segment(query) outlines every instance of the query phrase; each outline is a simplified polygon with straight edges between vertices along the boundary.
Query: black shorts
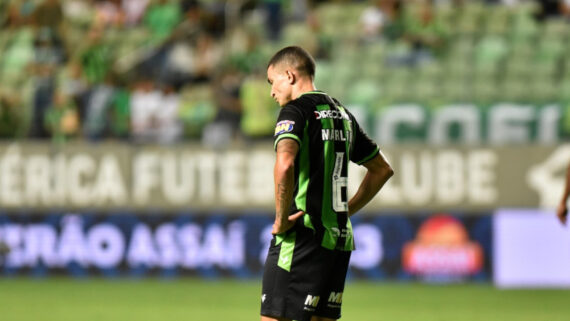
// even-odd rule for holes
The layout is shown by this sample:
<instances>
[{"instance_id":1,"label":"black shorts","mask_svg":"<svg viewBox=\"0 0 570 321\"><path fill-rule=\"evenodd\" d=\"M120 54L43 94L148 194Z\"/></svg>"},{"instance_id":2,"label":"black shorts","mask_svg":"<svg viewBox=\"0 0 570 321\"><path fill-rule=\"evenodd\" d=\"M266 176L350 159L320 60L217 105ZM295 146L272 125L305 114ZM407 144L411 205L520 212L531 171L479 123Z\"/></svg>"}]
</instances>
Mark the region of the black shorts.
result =
<instances>
[{"instance_id":1,"label":"black shorts","mask_svg":"<svg viewBox=\"0 0 570 321\"><path fill-rule=\"evenodd\" d=\"M346 276L351 252L346 251L330 250L322 247L315 237L313 231L300 223L282 235L274 236L269 249L265 265L262 286L262 292L261 315L278 318L286 318L300 321L309 320L312 315L334 319L339 319L341 315L341 305ZM298 223L303 221L298 219Z\"/></svg>"}]
</instances>

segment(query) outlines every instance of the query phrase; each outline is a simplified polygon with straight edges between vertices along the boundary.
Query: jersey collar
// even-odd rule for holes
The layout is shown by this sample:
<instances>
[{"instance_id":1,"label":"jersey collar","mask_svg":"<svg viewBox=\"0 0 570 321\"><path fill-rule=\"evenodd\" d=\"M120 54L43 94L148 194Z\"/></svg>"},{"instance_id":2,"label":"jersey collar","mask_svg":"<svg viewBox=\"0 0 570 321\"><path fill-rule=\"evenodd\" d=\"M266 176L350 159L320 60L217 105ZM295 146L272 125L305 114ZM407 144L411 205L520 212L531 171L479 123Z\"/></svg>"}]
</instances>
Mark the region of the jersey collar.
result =
<instances>
[{"instance_id":1,"label":"jersey collar","mask_svg":"<svg viewBox=\"0 0 570 321\"><path fill-rule=\"evenodd\" d=\"M304 93L299 96L300 97L307 94L317 94L328 95L324 92L319 90L314 90L316 91L312 91L306 92Z\"/></svg>"}]
</instances>

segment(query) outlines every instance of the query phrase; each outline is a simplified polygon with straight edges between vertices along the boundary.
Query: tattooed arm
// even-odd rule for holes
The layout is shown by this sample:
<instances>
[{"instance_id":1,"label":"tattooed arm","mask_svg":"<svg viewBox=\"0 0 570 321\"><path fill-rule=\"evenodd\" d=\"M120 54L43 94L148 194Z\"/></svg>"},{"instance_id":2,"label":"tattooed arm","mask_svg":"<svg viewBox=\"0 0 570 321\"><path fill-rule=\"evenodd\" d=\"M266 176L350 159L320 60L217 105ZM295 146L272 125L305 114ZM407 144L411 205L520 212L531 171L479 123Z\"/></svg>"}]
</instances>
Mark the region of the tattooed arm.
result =
<instances>
[{"instance_id":1,"label":"tattooed arm","mask_svg":"<svg viewBox=\"0 0 570 321\"><path fill-rule=\"evenodd\" d=\"M275 196L275 201L276 215L272 233L279 234L284 232L291 228L294 224L296 219L305 214L301 211L289 216L288 214L292 204L294 195L295 182L294 173L295 158L299 149L298 143L294 140L285 138L278 142L276 152L277 152L274 170Z\"/></svg>"}]
</instances>

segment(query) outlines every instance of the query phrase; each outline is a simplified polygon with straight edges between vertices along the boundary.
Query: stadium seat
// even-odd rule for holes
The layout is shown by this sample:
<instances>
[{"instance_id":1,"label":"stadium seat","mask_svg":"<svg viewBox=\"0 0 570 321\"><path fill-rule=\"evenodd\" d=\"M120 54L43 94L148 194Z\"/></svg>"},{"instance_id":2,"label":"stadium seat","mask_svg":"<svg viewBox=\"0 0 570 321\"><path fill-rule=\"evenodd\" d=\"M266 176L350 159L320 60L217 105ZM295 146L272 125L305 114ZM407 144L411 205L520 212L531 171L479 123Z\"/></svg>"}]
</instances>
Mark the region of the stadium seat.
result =
<instances>
[{"instance_id":1,"label":"stadium seat","mask_svg":"<svg viewBox=\"0 0 570 321\"><path fill-rule=\"evenodd\" d=\"M315 35L306 23L290 23L283 28L282 38L282 42L286 45L296 45L300 46L304 48L310 52L315 52L318 46L317 39Z\"/></svg>"},{"instance_id":2,"label":"stadium seat","mask_svg":"<svg viewBox=\"0 0 570 321\"><path fill-rule=\"evenodd\" d=\"M570 34L569 27L567 21L562 18L551 18L547 19L543 22L542 31L542 36L546 38L555 37L553 38L563 39Z\"/></svg>"},{"instance_id":3,"label":"stadium seat","mask_svg":"<svg viewBox=\"0 0 570 321\"><path fill-rule=\"evenodd\" d=\"M533 73L533 60L529 57L515 55L510 57L506 61L504 65L504 71L506 76L511 78L516 78L521 79L530 77Z\"/></svg>"},{"instance_id":4,"label":"stadium seat","mask_svg":"<svg viewBox=\"0 0 570 321\"><path fill-rule=\"evenodd\" d=\"M500 6L497 5L493 6L485 6L488 7L485 11L484 19L485 21L485 33L492 35L505 35L508 31L510 26L511 12L512 14L511 8L504 6Z\"/></svg>"},{"instance_id":5,"label":"stadium seat","mask_svg":"<svg viewBox=\"0 0 570 321\"><path fill-rule=\"evenodd\" d=\"M445 74L450 77L456 78L460 78L464 80L472 76L472 69L473 65L471 59L463 59L451 58L446 63L445 70Z\"/></svg>"},{"instance_id":6,"label":"stadium seat","mask_svg":"<svg viewBox=\"0 0 570 321\"><path fill-rule=\"evenodd\" d=\"M519 11L513 15L511 25L508 32L510 38L514 41L528 41L528 39L533 38L537 36L540 30L538 24L533 16L531 12Z\"/></svg>"},{"instance_id":7,"label":"stadium seat","mask_svg":"<svg viewBox=\"0 0 570 321\"><path fill-rule=\"evenodd\" d=\"M371 108L375 101L377 101L383 93L380 86L375 82L365 79L361 79L352 84L349 89L347 95L346 103L352 105L357 105L364 106L367 108Z\"/></svg>"},{"instance_id":8,"label":"stadium seat","mask_svg":"<svg viewBox=\"0 0 570 321\"><path fill-rule=\"evenodd\" d=\"M432 81L443 75L444 66L438 61L433 61L420 65L417 69L417 70L419 77Z\"/></svg>"},{"instance_id":9,"label":"stadium seat","mask_svg":"<svg viewBox=\"0 0 570 321\"><path fill-rule=\"evenodd\" d=\"M531 101L540 104L548 103L556 101L558 99L559 87L559 83L555 81L552 77L536 77L530 84L530 89L532 93L531 97Z\"/></svg>"},{"instance_id":10,"label":"stadium seat","mask_svg":"<svg viewBox=\"0 0 570 321\"><path fill-rule=\"evenodd\" d=\"M501 88L501 97L499 97L500 100L514 102L527 102L532 98L532 94L530 90L529 85L527 81L518 77L510 78L508 77L504 79Z\"/></svg>"},{"instance_id":11,"label":"stadium seat","mask_svg":"<svg viewBox=\"0 0 570 321\"><path fill-rule=\"evenodd\" d=\"M481 1L474 0L474 1L466 1L459 11L459 15L456 20L456 23L454 31L458 34L462 36L467 35L475 35L481 32L480 24L484 15L485 8Z\"/></svg>"},{"instance_id":12,"label":"stadium seat","mask_svg":"<svg viewBox=\"0 0 570 321\"><path fill-rule=\"evenodd\" d=\"M540 61L545 62L557 62L560 57L565 53L568 47L565 42L561 37L551 37L544 37L539 41L537 57Z\"/></svg>"},{"instance_id":13,"label":"stadium seat","mask_svg":"<svg viewBox=\"0 0 570 321\"><path fill-rule=\"evenodd\" d=\"M447 103L468 102L470 94L469 93L469 89L466 83L464 78L459 77L459 78L450 77L446 77L442 83L441 95L443 100Z\"/></svg>"},{"instance_id":14,"label":"stadium seat","mask_svg":"<svg viewBox=\"0 0 570 321\"><path fill-rule=\"evenodd\" d=\"M497 63L505 58L509 51L508 45L503 37L499 35L494 34L484 36L478 43L476 47L475 54L475 63L479 65L493 64Z\"/></svg>"},{"instance_id":15,"label":"stadium seat","mask_svg":"<svg viewBox=\"0 0 570 321\"><path fill-rule=\"evenodd\" d=\"M440 89L439 82L434 81L434 79L424 78L417 78L413 83L412 89L410 92L410 96L415 102L427 104L432 105L433 101L437 99L440 93Z\"/></svg>"},{"instance_id":16,"label":"stadium seat","mask_svg":"<svg viewBox=\"0 0 570 321\"><path fill-rule=\"evenodd\" d=\"M476 44L474 38L469 36L461 36L461 37L453 39L450 45L448 53L448 57L451 59L471 59L475 50L475 46Z\"/></svg>"},{"instance_id":17,"label":"stadium seat","mask_svg":"<svg viewBox=\"0 0 570 321\"><path fill-rule=\"evenodd\" d=\"M473 100L481 106L485 106L496 101L499 97L498 98L499 93L497 81L493 78L489 78L481 77L483 78L476 77L473 81L470 87L472 94Z\"/></svg>"},{"instance_id":18,"label":"stadium seat","mask_svg":"<svg viewBox=\"0 0 570 321\"><path fill-rule=\"evenodd\" d=\"M532 68L533 76L539 78L554 78L559 69L558 61L537 61L536 63L532 65Z\"/></svg>"},{"instance_id":19,"label":"stadium seat","mask_svg":"<svg viewBox=\"0 0 570 321\"><path fill-rule=\"evenodd\" d=\"M570 76L564 79L560 84L559 88L558 89L558 98L562 101L566 103L570 103Z\"/></svg>"}]
</instances>

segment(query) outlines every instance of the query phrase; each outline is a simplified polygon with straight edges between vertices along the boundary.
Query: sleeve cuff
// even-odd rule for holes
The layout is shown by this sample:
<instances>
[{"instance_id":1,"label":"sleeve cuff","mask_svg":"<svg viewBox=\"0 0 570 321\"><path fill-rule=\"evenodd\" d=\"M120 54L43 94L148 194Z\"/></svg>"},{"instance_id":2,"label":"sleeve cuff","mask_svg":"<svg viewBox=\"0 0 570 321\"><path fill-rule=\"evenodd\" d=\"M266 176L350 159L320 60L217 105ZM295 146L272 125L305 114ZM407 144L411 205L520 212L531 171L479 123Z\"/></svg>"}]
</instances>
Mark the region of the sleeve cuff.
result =
<instances>
[{"instance_id":1,"label":"sleeve cuff","mask_svg":"<svg viewBox=\"0 0 570 321\"><path fill-rule=\"evenodd\" d=\"M368 156L361 160L357 162L356 163L356 164L361 165L366 162L370 160L375 157L378 153L380 148L376 147L373 153L372 153Z\"/></svg>"},{"instance_id":2,"label":"sleeve cuff","mask_svg":"<svg viewBox=\"0 0 570 321\"><path fill-rule=\"evenodd\" d=\"M295 140L301 147L301 141L296 135L292 134L283 134L279 136L278 136L275 141L274 144L274 150L276 150L277 145L279 141L285 138L289 138Z\"/></svg>"}]
</instances>

